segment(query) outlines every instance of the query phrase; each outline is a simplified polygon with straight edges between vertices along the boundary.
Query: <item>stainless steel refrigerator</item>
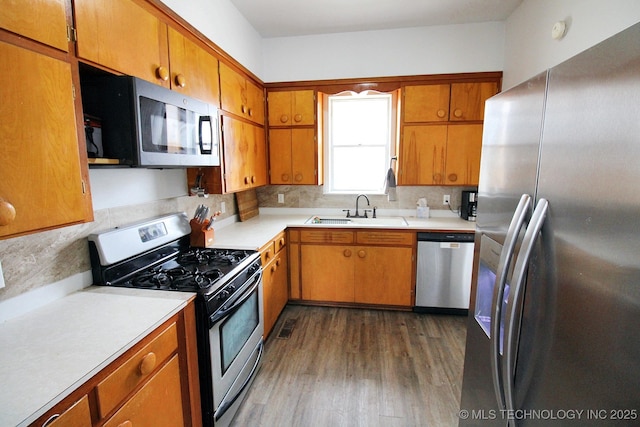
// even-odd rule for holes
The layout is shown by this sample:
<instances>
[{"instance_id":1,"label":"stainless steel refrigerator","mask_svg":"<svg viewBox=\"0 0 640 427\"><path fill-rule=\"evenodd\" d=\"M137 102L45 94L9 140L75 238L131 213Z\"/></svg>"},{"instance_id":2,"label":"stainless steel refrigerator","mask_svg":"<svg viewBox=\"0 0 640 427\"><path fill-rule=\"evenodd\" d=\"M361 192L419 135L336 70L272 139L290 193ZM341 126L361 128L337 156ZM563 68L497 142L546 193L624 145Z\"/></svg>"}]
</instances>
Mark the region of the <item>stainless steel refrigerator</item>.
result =
<instances>
[{"instance_id":1,"label":"stainless steel refrigerator","mask_svg":"<svg viewBox=\"0 0 640 427\"><path fill-rule=\"evenodd\" d=\"M486 105L478 202L476 244L459 421L459 426L640 425L640 215L640 23L616 35L520 85L491 98Z\"/></svg>"}]
</instances>

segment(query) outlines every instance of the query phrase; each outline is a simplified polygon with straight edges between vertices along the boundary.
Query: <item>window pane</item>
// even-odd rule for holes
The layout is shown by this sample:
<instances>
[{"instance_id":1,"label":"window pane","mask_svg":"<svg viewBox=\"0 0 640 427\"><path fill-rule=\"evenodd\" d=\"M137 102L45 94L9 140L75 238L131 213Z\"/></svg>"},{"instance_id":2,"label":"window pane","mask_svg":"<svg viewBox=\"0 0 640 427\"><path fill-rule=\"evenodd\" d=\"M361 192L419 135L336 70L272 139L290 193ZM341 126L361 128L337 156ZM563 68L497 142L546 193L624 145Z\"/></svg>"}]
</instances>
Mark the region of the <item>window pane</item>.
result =
<instances>
[{"instance_id":1,"label":"window pane","mask_svg":"<svg viewBox=\"0 0 640 427\"><path fill-rule=\"evenodd\" d=\"M372 192L379 192L384 182L384 175L381 171L385 171L385 147L341 147L335 148L334 155L333 172L334 182L333 189L337 191Z\"/></svg>"}]
</instances>

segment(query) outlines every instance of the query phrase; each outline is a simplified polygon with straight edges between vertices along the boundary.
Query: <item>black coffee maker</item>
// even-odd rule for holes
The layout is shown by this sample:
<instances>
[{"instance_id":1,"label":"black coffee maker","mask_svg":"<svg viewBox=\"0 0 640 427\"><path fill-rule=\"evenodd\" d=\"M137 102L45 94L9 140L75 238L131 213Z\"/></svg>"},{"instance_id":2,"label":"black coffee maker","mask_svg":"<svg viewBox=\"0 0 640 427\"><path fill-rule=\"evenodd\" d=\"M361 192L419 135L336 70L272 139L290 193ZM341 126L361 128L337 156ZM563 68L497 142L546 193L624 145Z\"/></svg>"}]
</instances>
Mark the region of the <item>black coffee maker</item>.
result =
<instances>
[{"instance_id":1,"label":"black coffee maker","mask_svg":"<svg viewBox=\"0 0 640 427\"><path fill-rule=\"evenodd\" d=\"M476 221L477 203L477 191L462 191L462 199L460 211L462 218L469 221Z\"/></svg>"}]
</instances>

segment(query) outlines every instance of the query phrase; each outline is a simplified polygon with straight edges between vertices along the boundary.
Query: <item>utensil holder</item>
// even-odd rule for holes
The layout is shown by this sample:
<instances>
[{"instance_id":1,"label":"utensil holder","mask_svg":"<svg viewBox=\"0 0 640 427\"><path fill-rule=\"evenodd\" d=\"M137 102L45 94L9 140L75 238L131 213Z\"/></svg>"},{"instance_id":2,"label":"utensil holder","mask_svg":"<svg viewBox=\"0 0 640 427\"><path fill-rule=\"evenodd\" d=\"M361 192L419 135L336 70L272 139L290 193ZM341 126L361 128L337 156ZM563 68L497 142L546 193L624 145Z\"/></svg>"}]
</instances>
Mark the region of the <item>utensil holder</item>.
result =
<instances>
[{"instance_id":1,"label":"utensil holder","mask_svg":"<svg viewBox=\"0 0 640 427\"><path fill-rule=\"evenodd\" d=\"M213 243L214 239L214 228L207 229L211 221L206 221L201 223L194 219L190 221L191 230L190 239L190 245L193 247L199 247L204 248Z\"/></svg>"}]
</instances>

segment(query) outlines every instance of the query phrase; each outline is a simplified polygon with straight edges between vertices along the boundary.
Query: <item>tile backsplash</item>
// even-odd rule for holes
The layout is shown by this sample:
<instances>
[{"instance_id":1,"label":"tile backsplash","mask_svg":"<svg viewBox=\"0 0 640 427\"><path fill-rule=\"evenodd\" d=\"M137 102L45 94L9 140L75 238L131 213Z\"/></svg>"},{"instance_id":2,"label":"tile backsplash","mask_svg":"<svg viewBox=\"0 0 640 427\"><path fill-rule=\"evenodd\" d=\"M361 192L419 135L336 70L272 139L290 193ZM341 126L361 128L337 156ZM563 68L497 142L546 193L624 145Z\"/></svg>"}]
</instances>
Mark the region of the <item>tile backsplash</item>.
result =
<instances>
[{"instance_id":1,"label":"tile backsplash","mask_svg":"<svg viewBox=\"0 0 640 427\"><path fill-rule=\"evenodd\" d=\"M14 297L24 293L65 279L91 269L88 250L87 236L92 233L164 214L183 211L191 215L198 204L203 203L218 211L222 202L226 204L226 210L221 219L236 215L237 209L234 194L228 195L215 195L205 198L183 196L133 205L101 209L94 212L95 221L89 223L71 226L4 240L0 240L0 257L6 286L0 290L0 301ZM351 209L355 208L355 195L324 195L322 186L266 186L257 190L260 207L310 208L314 207ZM425 197L431 209L447 209L442 203L442 196L450 193L452 206L459 207L462 187L397 187L397 201L389 202L386 195L368 195L372 206L376 206L380 209L414 209L418 198ZM284 203L278 203L278 194L284 194Z\"/></svg>"}]
</instances>

